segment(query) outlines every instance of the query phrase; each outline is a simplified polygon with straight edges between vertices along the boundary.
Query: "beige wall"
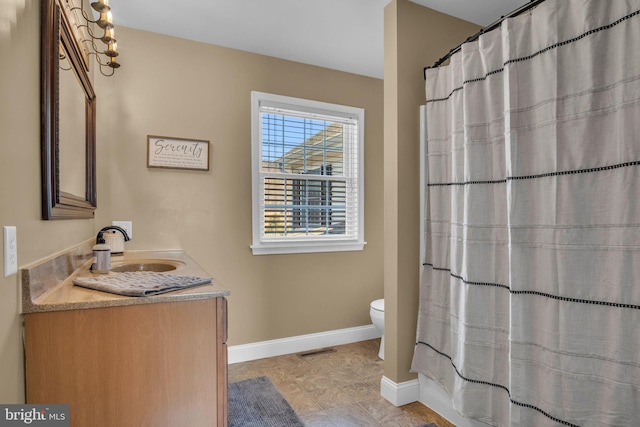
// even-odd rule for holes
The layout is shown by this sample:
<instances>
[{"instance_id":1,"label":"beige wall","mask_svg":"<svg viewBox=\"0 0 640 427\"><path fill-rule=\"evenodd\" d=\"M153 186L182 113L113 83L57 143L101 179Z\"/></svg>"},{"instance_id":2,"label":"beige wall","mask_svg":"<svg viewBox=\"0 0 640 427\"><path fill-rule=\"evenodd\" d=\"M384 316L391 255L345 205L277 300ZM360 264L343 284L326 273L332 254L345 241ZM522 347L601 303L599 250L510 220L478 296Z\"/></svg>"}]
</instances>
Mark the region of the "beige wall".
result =
<instances>
[{"instance_id":1,"label":"beige wall","mask_svg":"<svg viewBox=\"0 0 640 427\"><path fill-rule=\"evenodd\" d=\"M134 237L126 248L183 248L232 293L229 299L229 344L234 345L370 324L369 302L383 296L382 258L383 248L382 154L383 136L383 81L370 78L127 28L117 28L122 65L114 77L97 79L99 160L98 181L99 208L96 220L98 226L108 225L113 220L133 220ZM250 94L253 90L365 108L365 238L367 243L363 252L253 256L249 247L251 240L251 167ZM211 140L211 166L209 172L146 168L146 140L147 134Z\"/></svg>"},{"instance_id":2,"label":"beige wall","mask_svg":"<svg viewBox=\"0 0 640 427\"><path fill-rule=\"evenodd\" d=\"M423 67L431 65L439 58L480 28L475 25L425 8L407 0L393 0L385 7L384 116L384 283L385 307L385 376L398 383L416 378L409 371L415 343L418 299L419 263L419 107L425 101Z\"/></svg>"},{"instance_id":3,"label":"beige wall","mask_svg":"<svg viewBox=\"0 0 640 427\"><path fill-rule=\"evenodd\" d=\"M4 1L0 9L0 51L5 59L0 65L0 226L17 226L18 266L25 265L90 238L95 230L94 220L41 221L40 145L40 80L39 1ZM24 401L24 396L20 305L17 274L6 278L0 269L0 403L19 403Z\"/></svg>"}]
</instances>

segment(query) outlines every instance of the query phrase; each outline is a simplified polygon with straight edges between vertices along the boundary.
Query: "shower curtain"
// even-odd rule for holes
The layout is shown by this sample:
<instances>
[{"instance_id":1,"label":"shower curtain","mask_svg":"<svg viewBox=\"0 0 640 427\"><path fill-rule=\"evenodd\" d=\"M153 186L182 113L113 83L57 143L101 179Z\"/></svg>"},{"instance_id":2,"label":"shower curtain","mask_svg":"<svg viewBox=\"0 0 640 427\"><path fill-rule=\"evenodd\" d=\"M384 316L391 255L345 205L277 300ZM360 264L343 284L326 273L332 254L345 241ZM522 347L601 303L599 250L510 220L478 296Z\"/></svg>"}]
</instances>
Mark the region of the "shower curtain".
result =
<instances>
[{"instance_id":1,"label":"shower curtain","mask_svg":"<svg viewBox=\"0 0 640 427\"><path fill-rule=\"evenodd\" d=\"M446 66L427 70L426 94L427 172L423 268L421 276L417 339L412 368L436 381L450 394L454 408L464 416L497 426L640 426L640 53L640 0L547 0L532 10L502 22L501 27L463 45Z\"/></svg>"}]
</instances>

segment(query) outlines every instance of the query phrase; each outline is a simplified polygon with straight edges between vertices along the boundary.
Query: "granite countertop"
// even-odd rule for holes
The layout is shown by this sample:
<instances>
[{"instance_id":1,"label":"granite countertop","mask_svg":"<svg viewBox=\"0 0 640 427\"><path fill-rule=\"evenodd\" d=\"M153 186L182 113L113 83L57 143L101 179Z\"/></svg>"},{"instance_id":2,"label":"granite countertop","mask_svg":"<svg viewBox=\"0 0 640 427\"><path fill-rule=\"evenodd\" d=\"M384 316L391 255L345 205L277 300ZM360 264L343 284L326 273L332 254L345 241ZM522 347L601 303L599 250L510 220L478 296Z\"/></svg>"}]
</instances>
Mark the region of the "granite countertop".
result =
<instances>
[{"instance_id":1,"label":"granite countertop","mask_svg":"<svg viewBox=\"0 0 640 427\"><path fill-rule=\"evenodd\" d=\"M84 253L78 257L77 252L71 255L66 253L22 269L22 312L27 313L120 306L211 298L228 296L230 291L221 287L213 277L211 283L151 296L129 297L81 287L73 285L73 278L82 276L91 277L99 276L90 272L92 259ZM175 270L162 272L168 274L211 278L188 254L181 250L159 250L157 251L125 251L122 255L111 255L111 269L119 265L143 260L164 261L175 266ZM56 282L55 276L63 278Z\"/></svg>"}]
</instances>

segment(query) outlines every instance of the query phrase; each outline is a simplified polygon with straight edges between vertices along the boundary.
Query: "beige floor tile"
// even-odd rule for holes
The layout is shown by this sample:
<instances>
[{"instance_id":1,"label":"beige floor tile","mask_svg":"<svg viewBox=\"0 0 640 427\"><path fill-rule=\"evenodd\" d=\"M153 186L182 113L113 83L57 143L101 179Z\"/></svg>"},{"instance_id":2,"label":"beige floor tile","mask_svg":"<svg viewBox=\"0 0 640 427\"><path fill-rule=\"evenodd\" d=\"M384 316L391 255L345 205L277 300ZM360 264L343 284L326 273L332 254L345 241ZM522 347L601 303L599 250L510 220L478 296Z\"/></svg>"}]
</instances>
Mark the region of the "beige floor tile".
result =
<instances>
[{"instance_id":1,"label":"beige floor tile","mask_svg":"<svg viewBox=\"0 0 640 427\"><path fill-rule=\"evenodd\" d=\"M229 366L229 381L233 382L260 376L267 376L280 391L308 427L364 427L368 426L385 427L413 427L427 423L435 423L440 427L455 427L425 406L419 403L396 407L380 396L380 383L383 373L383 361L378 358L378 354L380 339L332 347L336 351L302 357L296 354L280 356L235 364Z\"/></svg>"},{"instance_id":2,"label":"beige floor tile","mask_svg":"<svg viewBox=\"0 0 640 427\"><path fill-rule=\"evenodd\" d=\"M352 404L356 403L349 391L342 388L330 388L328 389L323 389L314 391L309 393L316 402L324 409L328 409Z\"/></svg>"},{"instance_id":3,"label":"beige floor tile","mask_svg":"<svg viewBox=\"0 0 640 427\"><path fill-rule=\"evenodd\" d=\"M373 426L378 427L381 425L358 404L352 404L346 406L325 410L315 414L309 414L302 419L307 426L355 427L364 427Z\"/></svg>"},{"instance_id":4,"label":"beige floor tile","mask_svg":"<svg viewBox=\"0 0 640 427\"><path fill-rule=\"evenodd\" d=\"M368 413L382 425L386 425L388 420L405 415L404 411L400 408L396 407L385 399L380 396L371 399L363 400L358 402Z\"/></svg>"}]
</instances>

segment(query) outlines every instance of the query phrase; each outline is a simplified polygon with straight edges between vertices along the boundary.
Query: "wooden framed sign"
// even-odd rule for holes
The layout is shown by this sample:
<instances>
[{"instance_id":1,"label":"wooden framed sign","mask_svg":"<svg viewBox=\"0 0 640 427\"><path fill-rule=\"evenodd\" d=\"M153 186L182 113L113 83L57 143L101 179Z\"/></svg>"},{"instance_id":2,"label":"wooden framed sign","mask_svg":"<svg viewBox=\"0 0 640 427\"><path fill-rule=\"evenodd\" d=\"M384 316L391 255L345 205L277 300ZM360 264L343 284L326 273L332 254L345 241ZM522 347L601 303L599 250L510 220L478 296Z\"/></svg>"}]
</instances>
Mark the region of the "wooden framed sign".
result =
<instances>
[{"instance_id":1,"label":"wooden framed sign","mask_svg":"<svg viewBox=\"0 0 640 427\"><path fill-rule=\"evenodd\" d=\"M147 136L147 167L152 168L167 168L209 171L209 141L150 135Z\"/></svg>"}]
</instances>

